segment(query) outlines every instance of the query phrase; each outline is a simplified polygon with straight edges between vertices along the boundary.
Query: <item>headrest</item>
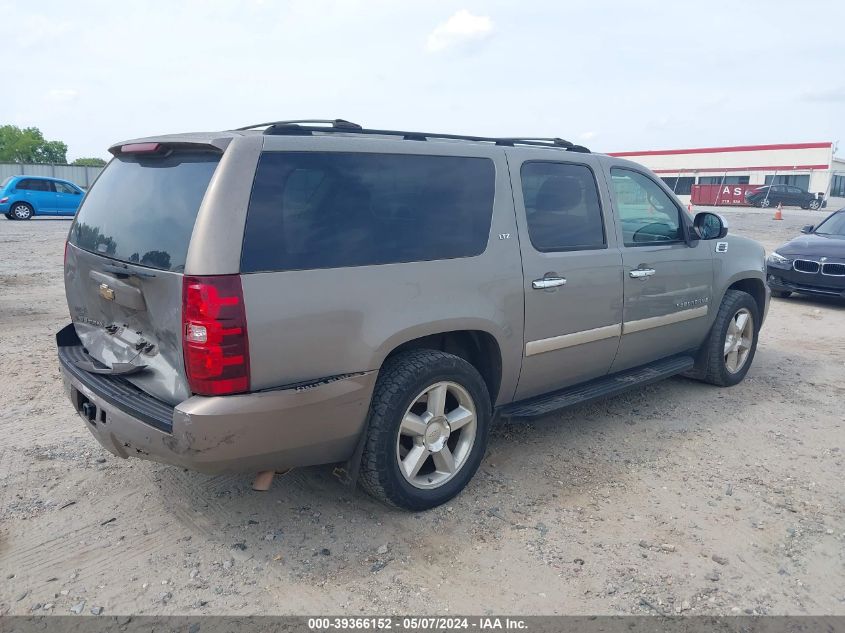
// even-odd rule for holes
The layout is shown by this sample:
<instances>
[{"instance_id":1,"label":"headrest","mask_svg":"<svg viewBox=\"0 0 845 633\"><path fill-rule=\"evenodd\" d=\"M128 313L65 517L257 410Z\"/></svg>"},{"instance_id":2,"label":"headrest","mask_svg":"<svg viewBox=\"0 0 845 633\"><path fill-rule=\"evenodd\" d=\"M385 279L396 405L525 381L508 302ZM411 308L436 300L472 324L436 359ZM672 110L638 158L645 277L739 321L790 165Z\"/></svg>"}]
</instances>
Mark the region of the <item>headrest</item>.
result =
<instances>
[{"instance_id":1,"label":"headrest","mask_svg":"<svg viewBox=\"0 0 845 633\"><path fill-rule=\"evenodd\" d=\"M582 199L582 185L579 179L569 176L551 176L543 183L538 192L535 204L536 211L556 211L569 210L579 205Z\"/></svg>"}]
</instances>

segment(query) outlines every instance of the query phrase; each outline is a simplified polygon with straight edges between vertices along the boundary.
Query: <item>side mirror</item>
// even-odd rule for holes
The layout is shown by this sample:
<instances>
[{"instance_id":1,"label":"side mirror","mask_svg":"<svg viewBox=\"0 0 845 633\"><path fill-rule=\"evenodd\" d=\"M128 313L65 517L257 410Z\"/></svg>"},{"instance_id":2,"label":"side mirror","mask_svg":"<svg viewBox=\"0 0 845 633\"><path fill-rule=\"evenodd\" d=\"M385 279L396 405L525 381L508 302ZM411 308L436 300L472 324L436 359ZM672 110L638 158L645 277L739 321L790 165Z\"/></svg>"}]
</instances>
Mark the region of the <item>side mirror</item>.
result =
<instances>
[{"instance_id":1,"label":"side mirror","mask_svg":"<svg viewBox=\"0 0 845 633\"><path fill-rule=\"evenodd\" d=\"M812 233L813 229L814 229L814 225L806 225L801 229L801 233L806 234Z\"/></svg>"},{"instance_id":2,"label":"side mirror","mask_svg":"<svg viewBox=\"0 0 845 633\"><path fill-rule=\"evenodd\" d=\"M695 215L693 222L694 230L699 239L706 240L722 239L728 234L728 225L725 219L721 216L715 213L707 212L701 212Z\"/></svg>"}]
</instances>

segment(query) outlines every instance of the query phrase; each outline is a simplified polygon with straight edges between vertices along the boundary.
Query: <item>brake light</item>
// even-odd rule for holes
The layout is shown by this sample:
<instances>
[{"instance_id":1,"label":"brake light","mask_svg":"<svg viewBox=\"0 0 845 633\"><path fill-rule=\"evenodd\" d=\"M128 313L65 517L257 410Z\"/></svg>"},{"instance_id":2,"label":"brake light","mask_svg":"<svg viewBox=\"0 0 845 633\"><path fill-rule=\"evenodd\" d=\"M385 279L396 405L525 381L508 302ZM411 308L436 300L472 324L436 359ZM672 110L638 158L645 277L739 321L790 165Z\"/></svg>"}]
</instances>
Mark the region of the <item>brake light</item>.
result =
<instances>
[{"instance_id":1,"label":"brake light","mask_svg":"<svg viewBox=\"0 0 845 633\"><path fill-rule=\"evenodd\" d=\"M184 361L189 385L192 392L201 395L223 395L246 392L250 385L248 335L240 275L224 275L220 276L183 277L183 328L182 332Z\"/></svg>"},{"instance_id":2,"label":"brake light","mask_svg":"<svg viewBox=\"0 0 845 633\"><path fill-rule=\"evenodd\" d=\"M161 151L162 147L160 143L154 142L150 142L146 143L138 143L128 144L121 146L121 153L127 154L128 153L157 153Z\"/></svg>"}]
</instances>

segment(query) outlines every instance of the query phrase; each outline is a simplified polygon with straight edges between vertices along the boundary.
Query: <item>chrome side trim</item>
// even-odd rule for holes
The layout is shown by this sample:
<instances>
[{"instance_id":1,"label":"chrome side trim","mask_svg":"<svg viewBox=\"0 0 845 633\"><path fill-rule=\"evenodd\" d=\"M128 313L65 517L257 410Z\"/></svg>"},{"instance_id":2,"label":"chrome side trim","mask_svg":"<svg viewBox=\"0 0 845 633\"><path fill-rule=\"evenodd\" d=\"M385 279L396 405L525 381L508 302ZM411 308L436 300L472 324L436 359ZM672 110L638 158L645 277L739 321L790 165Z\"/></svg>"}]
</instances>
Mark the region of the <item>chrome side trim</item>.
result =
<instances>
[{"instance_id":1,"label":"chrome side trim","mask_svg":"<svg viewBox=\"0 0 845 633\"><path fill-rule=\"evenodd\" d=\"M612 325L534 341L526 342L525 351L526 357L606 339L620 336L622 332L622 323Z\"/></svg>"},{"instance_id":2,"label":"chrome side trim","mask_svg":"<svg viewBox=\"0 0 845 633\"><path fill-rule=\"evenodd\" d=\"M708 314L708 306L705 305L690 309L683 310L664 315L637 320L623 323L623 335L672 324L692 319L703 317Z\"/></svg>"}]
</instances>

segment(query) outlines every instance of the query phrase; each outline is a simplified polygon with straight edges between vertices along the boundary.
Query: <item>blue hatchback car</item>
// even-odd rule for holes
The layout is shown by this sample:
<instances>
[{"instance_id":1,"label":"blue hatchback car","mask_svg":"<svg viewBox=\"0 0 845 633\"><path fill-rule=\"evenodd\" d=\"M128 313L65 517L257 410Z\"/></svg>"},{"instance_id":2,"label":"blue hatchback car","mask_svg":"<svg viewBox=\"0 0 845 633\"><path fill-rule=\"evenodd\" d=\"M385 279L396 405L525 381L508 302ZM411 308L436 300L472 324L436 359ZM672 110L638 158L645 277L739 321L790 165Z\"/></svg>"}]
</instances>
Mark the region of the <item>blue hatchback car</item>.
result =
<instances>
[{"instance_id":1,"label":"blue hatchback car","mask_svg":"<svg viewBox=\"0 0 845 633\"><path fill-rule=\"evenodd\" d=\"M36 215L55 216L74 216L85 193L81 188L70 182L53 178L30 176L13 176L6 179L0 186L0 213L13 220L27 220Z\"/></svg>"}]
</instances>

